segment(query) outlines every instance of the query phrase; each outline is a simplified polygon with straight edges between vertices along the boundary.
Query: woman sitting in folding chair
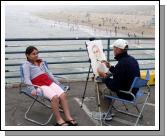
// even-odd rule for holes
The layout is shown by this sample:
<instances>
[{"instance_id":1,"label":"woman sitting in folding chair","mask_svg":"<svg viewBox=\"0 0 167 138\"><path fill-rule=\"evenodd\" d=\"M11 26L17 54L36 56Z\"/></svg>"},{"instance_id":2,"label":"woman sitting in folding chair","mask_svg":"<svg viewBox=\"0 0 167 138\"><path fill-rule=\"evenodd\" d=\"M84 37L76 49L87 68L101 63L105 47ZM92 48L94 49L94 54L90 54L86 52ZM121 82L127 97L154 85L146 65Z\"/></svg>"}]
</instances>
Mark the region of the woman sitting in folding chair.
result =
<instances>
[{"instance_id":1,"label":"woman sitting in folding chair","mask_svg":"<svg viewBox=\"0 0 167 138\"><path fill-rule=\"evenodd\" d=\"M42 89L42 91L44 96L50 100L51 102L52 109L55 115L56 120L56 124L54 125L64 126L73 125L73 126L77 125L77 123L72 117L70 113L67 101L66 96L63 89L53 81L54 79L53 75L50 74L45 71L46 66L42 60L38 58L38 50L36 47L30 46L26 49L25 53L27 58L27 61L23 64L24 82L26 84L31 85L35 85L39 87L40 88L36 89L33 86L32 89L31 94L34 96L41 92ZM61 115L59 111L59 104L60 102L62 106L65 114L65 121L61 116Z\"/></svg>"}]
</instances>

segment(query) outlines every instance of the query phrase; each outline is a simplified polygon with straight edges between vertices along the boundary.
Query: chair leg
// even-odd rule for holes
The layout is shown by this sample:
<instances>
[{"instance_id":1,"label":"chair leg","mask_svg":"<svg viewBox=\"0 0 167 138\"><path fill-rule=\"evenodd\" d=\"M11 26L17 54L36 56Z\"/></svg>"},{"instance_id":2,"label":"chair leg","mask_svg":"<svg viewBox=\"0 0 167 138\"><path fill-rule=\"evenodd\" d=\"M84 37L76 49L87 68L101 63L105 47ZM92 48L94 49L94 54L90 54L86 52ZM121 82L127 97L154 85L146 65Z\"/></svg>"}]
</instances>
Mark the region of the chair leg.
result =
<instances>
[{"instance_id":1,"label":"chair leg","mask_svg":"<svg viewBox=\"0 0 167 138\"><path fill-rule=\"evenodd\" d=\"M99 89L99 85L97 83L97 89L96 87L97 92L97 96L98 104L98 108L100 115L100 125L102 126L103 125L102 118L101 106L100 99Z\"/></svg>"},{"instance_id":2,"label":"chair leg","mask_svg":"<svg viewBox=\"0 0 167 138\"><path fill-rule=\"evenodd\" d=\"M137 119L135 123L135 127L137 125L141 115L142 115L142 113L144 109L146 103L149 97L150 93L149 91L148 93L145 100L143 105L141 109Z\"/></svg>"},{"instance_id":3,"label":"chair leg","mask_svg":"<svg viewBox=\"0 0 167 138\"><path fill-rule=\"evenodd\" d=\"M140 114L141 111L140 110L137 105L134 105L139 114ZM144 118L143 117L143 114L141 112L140 119Z\"/></svg>"},{"instance_id":4,"label":"chair leg","mask_svg":"<svg viewBox=\"0 0 167 138\"><path fill-rule=\"evenodd\" d=\"M53 113L53 111L46 122L42 123L30 118L29 116L28 118L28 114L35 103L36 101L40 102L37 100L38 96L35 98L34 99L32 103L28 108L28 109L25 113L25 119L33 123L40 125L47 125L50 121L52 119ZM47 107L49 108L48 105ZM45 106L46 106L46 105L45 104Z\"/></svg>"},{"instance_id":5,"label":"chair leg","mask_svg":"<svg viewBox=\"0 0 167 138\"><path fill-rule=\"evenodd\" d=\"M128 110L124 111L117 108L113 105L113 107L116 111L124 114L129 115L136 117L139 117L137 116L139 115L135 114L128 112Z\"/></svg>"},{"instance_id":6,"label":"chair leg","mask_svg":"<svg viewBox=\"0 0 167 138\"><path fill-rule=\"evenodd\" d=\"M123 104L127 112L128 112L129 109L128 108L124 102L123 103Z\"/></svg>"}]
</instances>

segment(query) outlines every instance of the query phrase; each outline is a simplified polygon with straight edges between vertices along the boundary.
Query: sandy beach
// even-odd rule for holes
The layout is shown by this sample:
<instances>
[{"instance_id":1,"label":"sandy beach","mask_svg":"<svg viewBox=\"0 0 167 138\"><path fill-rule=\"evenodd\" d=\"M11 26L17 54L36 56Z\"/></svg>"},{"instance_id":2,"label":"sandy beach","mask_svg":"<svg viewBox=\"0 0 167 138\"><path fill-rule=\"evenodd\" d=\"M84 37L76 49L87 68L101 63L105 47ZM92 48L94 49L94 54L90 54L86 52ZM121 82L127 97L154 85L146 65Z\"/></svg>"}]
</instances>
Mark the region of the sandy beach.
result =
<instances>
[{"instance_id":1,"label":"sandy beach","mask_svg":"<svg viewBox=\"0 0 167 138\"><path fill-rule=\"evenodd\" d=\"M55 22L55 24L63 23L67 23L72 32L72 30L77 30L80 25L87 26L95 32L98 30L104 31L109 34L111 34L115 36L118 36L118 34L124 34L130 37L145 36L154 36L155 33L154 16L150 15L136 14L138 15L130 14L111 13L107 13L101 12L103 13L97 12L69 12L65 10L63 11L54 11L56 12L51 11L39 12L34 12L33 14L39 17L46 19L51 20Z\"/></svg>"}]
</instances>

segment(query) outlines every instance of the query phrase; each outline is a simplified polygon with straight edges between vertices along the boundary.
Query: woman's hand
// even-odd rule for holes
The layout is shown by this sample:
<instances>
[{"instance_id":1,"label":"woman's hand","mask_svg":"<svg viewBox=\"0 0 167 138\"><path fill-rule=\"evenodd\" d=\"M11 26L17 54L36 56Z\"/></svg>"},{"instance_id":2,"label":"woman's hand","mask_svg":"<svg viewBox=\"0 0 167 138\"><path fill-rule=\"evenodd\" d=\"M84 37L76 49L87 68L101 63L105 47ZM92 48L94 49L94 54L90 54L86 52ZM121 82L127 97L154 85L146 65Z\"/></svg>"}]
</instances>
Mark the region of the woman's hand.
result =
<instances>
[{"instance_id":1,"label":"woman's hand","mask_svg":"<svg viewBox=\"0 0 167 138\"><path fill-rule=\"evenodd\" d=\"M31 92L32 96L38 96L36 95L40 96L38 95L43 95L43 94L42 90L40 86L37 86L39 87Z\"/></svg>"},{"instance_id":2,"label":"woman's hand","mask_svg":"<svg viewBox=\"0 0 167 138\"><path fill-rule=\"evenodd\" d=\"M37 94L37 90L34 90L31 92L32 96L36 96Z\"/></svg>"}]
</instances>

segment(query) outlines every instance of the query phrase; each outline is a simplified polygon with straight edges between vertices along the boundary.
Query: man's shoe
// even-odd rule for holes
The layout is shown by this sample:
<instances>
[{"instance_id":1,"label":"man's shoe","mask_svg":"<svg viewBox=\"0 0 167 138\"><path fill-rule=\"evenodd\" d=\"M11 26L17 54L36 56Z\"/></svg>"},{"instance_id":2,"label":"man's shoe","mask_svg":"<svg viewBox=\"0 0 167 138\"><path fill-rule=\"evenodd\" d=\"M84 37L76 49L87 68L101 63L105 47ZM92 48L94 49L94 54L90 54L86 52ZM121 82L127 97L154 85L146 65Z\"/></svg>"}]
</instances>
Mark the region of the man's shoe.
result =
<instances>
[{"instance_id":1,"label":"man's shoe","mask_svg":"<svg viewBox=\"0 0 167 138\"><path fill-rule=\"evenodd\" d=\"M112 120L112 117L116 115L112 113L110 114L109 112L108 116L106 112L92 112L92 117L97 120L99 120L104 119L102 120L106 119L104 120L108 121ZM107 115L107 116L106 117L106 115Z\"/></svg>"},{"instance_id":2,"label":"man's shoe","mask_svg":"<svg viewBox=\"0 0 167 138\"><path fill-rule=\"evenodd\" d=\"M109 114L105 113L103 115L103 120L104 118L107 122L108 121L112 120L112 117L116 115L113 113L107 113Z\"/></svg>"}]
</instances>

